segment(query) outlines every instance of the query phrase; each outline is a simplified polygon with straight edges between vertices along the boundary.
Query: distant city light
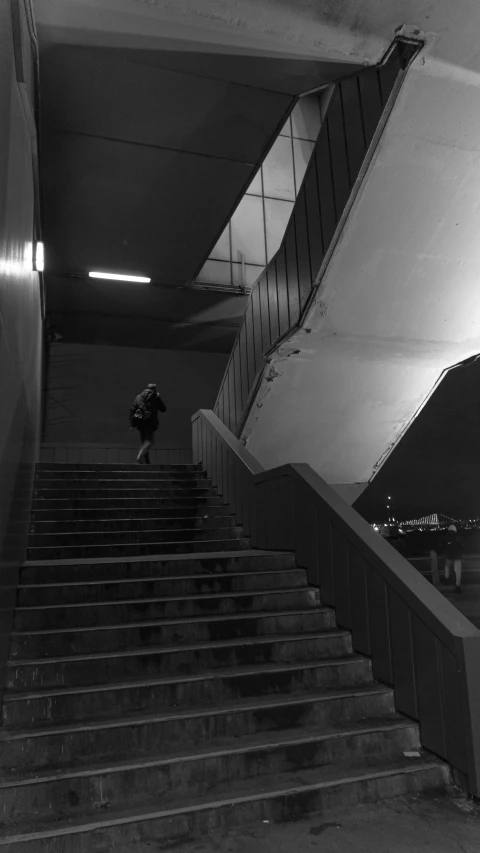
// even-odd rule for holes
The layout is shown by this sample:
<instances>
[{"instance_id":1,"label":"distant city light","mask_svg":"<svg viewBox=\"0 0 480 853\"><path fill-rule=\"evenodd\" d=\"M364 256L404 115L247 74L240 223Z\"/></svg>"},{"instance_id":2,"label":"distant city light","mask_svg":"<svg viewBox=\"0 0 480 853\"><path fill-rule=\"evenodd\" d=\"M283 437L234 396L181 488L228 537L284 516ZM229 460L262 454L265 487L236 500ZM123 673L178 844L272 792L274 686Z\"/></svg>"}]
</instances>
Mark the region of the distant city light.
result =
<instances>
[{"instance_id":1,"label":"distant city light","mask_svg":"<svg viewBox=\"0 0 480 853\"><path fill-rule=\"evenodd\" d=\"M43 272L44 270L44 246L43 242L37 242L35 248L35 252L34 267L36 271Z\"/></svg>"},{"instance_id":2,"label":"distant city light","mask_svg":"<svg viewBox=\"0 0 480 853\"><path fill-rule=\"evenodd\" d=\"M126 281L130 281L140 283L151 283L151 278L146 277L103 272L91 271L89 273L89 277L96 278L114 280Z\"/></svg>"}]
</instances>

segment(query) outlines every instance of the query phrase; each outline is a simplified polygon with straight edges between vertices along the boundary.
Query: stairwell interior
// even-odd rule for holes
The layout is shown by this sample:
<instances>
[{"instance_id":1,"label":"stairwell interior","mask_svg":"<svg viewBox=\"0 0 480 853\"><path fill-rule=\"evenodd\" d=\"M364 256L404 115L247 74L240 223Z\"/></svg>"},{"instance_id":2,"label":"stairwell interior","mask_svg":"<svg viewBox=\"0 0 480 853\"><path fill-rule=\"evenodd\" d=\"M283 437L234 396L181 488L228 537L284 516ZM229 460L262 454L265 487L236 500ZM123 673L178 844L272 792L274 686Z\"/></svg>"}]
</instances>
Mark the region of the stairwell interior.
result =
<instances>
[{"instance_id":1,"label":"stairwell interior","mask_svg":"<svg viewBox=\"0 0 480 853\"><path fill-rule=\"evenodd\" d=\"M337 626L334 609L323 605L319 589L309 584L305 568L297 566L292 551L252 549L232 512L199 465L153 466L43 463L36 468L28 557L21 570L1 730L1 797L3 804L0 846L17 853L152 850L151 843L172 843L249 821L289 819L311 811L329 813L338 808L413 792L444 789L451 775L449 766L421 747L418 723L396 712L393 689L374 680L370 658L353 651L351 633Z\"/></svg>"}]
</instances>

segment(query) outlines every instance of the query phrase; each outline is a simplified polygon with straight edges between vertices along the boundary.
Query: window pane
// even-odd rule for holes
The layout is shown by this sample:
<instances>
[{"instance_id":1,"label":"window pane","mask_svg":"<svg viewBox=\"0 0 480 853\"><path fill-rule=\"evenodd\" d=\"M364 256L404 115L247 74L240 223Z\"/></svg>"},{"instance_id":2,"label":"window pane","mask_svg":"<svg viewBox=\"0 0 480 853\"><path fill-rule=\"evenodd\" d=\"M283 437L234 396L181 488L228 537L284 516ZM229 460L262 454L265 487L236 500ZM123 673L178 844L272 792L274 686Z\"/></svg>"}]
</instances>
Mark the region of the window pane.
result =
<instances>
[{"instance_id":1,"label":"window pane","mask_svg":"<svg viewBox=\"0 0 480 853\"><path fill-rule=\"evenodd\" d=\"M292 113L292 130L294 138L304 139L314 141L317 139L321 121L319 97L315 95L300 98Z\"/></svg>"},{"instance_id":2,"label":"window pane","mask_svg":"<svg viewBox=\"0 0 480 853\"><path fill-rule=\"evenodd\" d=\"M293 209L294 203L289 201L265 198L268 262L273 257L280 247L286 228L289 219Z\"/></svg>"},{"instance_id":3,"label":"window pane","mask_svg":"<svg viewBox=\"0 0 480 853\"><path fill-rule=\"evenodd\" d=\"M262 187L261 168L259 168L257 173L255 177L251 183L246 191L247 194L262 195Z\"/></svg>"},{"instance_id":4,"label":"window pane","mask_svg":"<svg viewBox=\"0 0 480 853\"><path fill-rule=\"evenodd\" d=\"M256 281L264 269L265 266L248 264L244 264L245 280L245 286L251 288ZM243 286L242 277L242 267L240 263L232 263L233 284L236 286Z\"/></svg>"},{"instance_id":5,"label":"window pane","mask_svg":"<svg viewBox=\"0 0 480 853\"><path fill-rule=\"evenodd\" d=\"M239 262L238 252L242 252L245 258L245 262L263 265L266 263L263 207L262 199L254 196L245 196L240 203L231 220L232 228L232 261Z\"/></svg>"},{"instance_id":6,"label":"window pane","mask_svg":"<svg viewBox=\"0 0 480 853\"><path fill-rule=\"evenodd\" d=\"M208 260L203 267L196 280L200 282L212 283L224 285L231 285L231 266L229 262L224 261Z\"/></svg>"},{"instance_id":7,"label":"window pane","mask_svg":"<svg viewBox=\"0 0 480 853\"><path fill-rule=\"evenodd\" d=\"M306 169L310 160L311 155L314 148L314 143L309 141L294 139L293 141L296 188L298 193L305 174Z\"/></svg>"},{"instance_id":8,"label":"window pane","mask_svg":"<svg viewBox=\"0 0 480 853\"><path fill-rule=\"evenodd\" d=\"M229 226L228 224L211 253L209 257L213 259L230 261L230 245Z\"/></svg>"},{"instance_id":9,"label":"window pane","mask_svg":"<svg viewBox=\"0 0 480 853\"><path fill-rule=\"evenodd\" d=\"M292 200L295 200L295 191L293 171L293 157L291 139L284 137L279 137L274 144L265 161L262 168L263 172L264 188L265 196L269 197Z\"/></svg>"}]
</instances>

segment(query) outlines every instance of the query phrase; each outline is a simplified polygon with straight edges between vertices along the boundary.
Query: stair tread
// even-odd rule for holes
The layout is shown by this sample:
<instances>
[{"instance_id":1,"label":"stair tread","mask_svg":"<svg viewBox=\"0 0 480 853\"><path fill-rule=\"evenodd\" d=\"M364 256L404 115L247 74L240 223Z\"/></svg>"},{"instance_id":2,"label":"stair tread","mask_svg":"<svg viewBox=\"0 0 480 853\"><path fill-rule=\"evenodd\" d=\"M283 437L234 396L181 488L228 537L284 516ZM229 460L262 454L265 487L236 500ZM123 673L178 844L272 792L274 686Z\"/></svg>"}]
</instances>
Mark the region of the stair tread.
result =
<instances>
[{"instance_id":1,"label":"stair tread","mask_svg":"<svg viewBox=\"0 0 480 853\"><path fill-rule=\"evenodd\" d=\"M157 709L154 713L134 712L115 719L101 718L54 725L47 723L31 728L18 729L10 726L0 727L0 741L19 741L30 738L39 738L55 735L66 735L82 731L105 730L144 725L150 723L176 721L215 715L225 715L239 711L277 709L298 705L358 697L382 695L391 693L391 688L372 681L370 684L338 688L322 688L298 694L284 694L264 695L218 702L214 705L204 705L181 709L168 707L164 709Z\"/></svg>"},{"instance_id":2,"label":"stair tread","mask_svg":"<svg viewBox=\"0 0 480 853\"><path fill-rule=\"evenodd\" d=\"M162 582L166 583L178 581L201 580L211 580L212 578L220 580L228 578L245 577L250 577L264 574L269 575L277 573L300 572L304 573L306 569L294 568L275 569L264 569L256 570L254 574L250 571L239 571L208 573L200 573L188 575L155 575L112 579L81 581L68 581L68 587L92 587L104 585L118 585L151 582ZM57 583L42 583L18 584L18 590L51 588L62 589L65 587L65 582ZM294 589L299 589L303 587L297 587Z\"/></svg>"},{"instance_id":3,"label":"stair tread","mask_svg":"<svg viewBox=\"0 0 480 853\"><path fill-rule=\"evenodd\" d=\"M31 534L33 536L63 536L67 537L74 536L85 536L85 538L92 536L103 536L107 533L113 534L120 533L133 533L143 536L148 533L178 533L178 527L162 527L160 528L154 527L143 530L135 530L133 527L120 530L80 530L78 533L73 530L58 531L54 530L43 533L36 532ZM181 527L182 533L198 533L199 530L226 530L225 526L220 525L217 527ZM233 530L240 525L233 524ZM33 548L38 548L38 545L34 545Z\"/></svg>"},{"instance_id":4,"label":"stair tread","mask_svg":"<svg viewBox=\"0 0 480 853\"><path fill-rule=\"evenodd\" d=\"M94 601L74 603L63 603L17 606L16 611L24 612L65 609L72 609L92 607L118 606L174 602L197 601L203 601L207 599L231 599L251 597L258 597L264 595L277 595L307 591L312 591L316 589L306 584L304 586L254 590L226 592L208 592L196 594L188 594L172 596L164 596L127 599ZM239 614L227 614L233 616ZM186 618L196 618L192 616Z\"/></svg>"},{"instance_id":5,"label":"stair tread","mask_svg":"<svg viewBox=\"0 0 480 853\"><path fill-rule=\"evenodd\" d=\"M330 612L330 608L315 605L309 608L275 611L250 611L246 613L235 613L203 616L197 615L180 618L164 618L126 623L89 626L76 626L64 628L53 628L33 630L15 630L10 633L12 637L55 634L62 634L111 630L127 630L137 627L145 627L163 625L176 625L197 622L218 622L234 620L269 618L273 617L298 616L314 613Z\"/></svg>"},{"instance_id":6,"label":"stair tread","mask_svg":"<svg viewBox=\"0 0 480 853\"><path fill-rule=\"evenodd\" d=\"M255 777L213 787L208 794L193 796L162 796L143 801L142 805L103 812L91 811L78 815L62 818L62 826L54 819L34 823L26 833L24 825L13 832L0 827L0 845L29 840L66 835L73 833L100 830L113 826L126 825L143 820L159 819L207 809L224 807L305 792L373 779L417 772L446 766L436 757L422 755L420 759L400 758L396 761L369 763L354 763L343 765L331 765Z\"/></svg>"},{"instance_id":7,"label":"stair tread","mask_svg":"<svg viewBox=\"0 0 480 853\"><path fill-rule=\"evenodd\" d=\"M192 514L188 515L170 516L157 516L135 517L129 516L112 519L106 519L109 524L112 520L116 523L144 522L148 522L169 521L167 522L181 521L204 520L206 516L210 519L218 519L223 518L234 519L233 514L225 512L206 515L203 513L196 515ZM46 524L53 525L64 525L68 524L73 527L77 524L85 523L81 520L70 519L72 520L56 521L58 520L42 521L36 520L31 523L36 526ZM198 507L192 507L192 510L198 511ZM99 520L97 524L102 525L103 521ZM103 532L100 528L98 532ZM96 532L94 531L86 531L89 532Z\"/></svg>"},{"instance_id":8,"label":"stair tread","mask_svg":"<svg viewBox=\"0 0 480 853\"><path fill-rule=\"evenodd\" d=\"M127 542L95 543L80 545L76 544L72 545L37 545L29 546L29 551L40 551L55 550L58 548L73 550L80 548L88 549L89 548L105 548L120 547L124 548L130 545L138 546L147 545L152 547L156 545L160 545L164 546L171 545L180 545L184 546L190 543L198 545L198 540L178 540L173 539L169 540L156 542ZM210 539L201 540L206 543L212 543L231 542L233 538L225 537L212 538ZM223 531L225 528L218 528ZM240 536L240 540L244 538Z\"/></svg>"},{"instance_id":9,"label":"stair tread","mask_svg":"<svg viewBox=\"0 0 480 853\"><path fill-rule=\"evenodd\" d=\"M110 563L135 562L151 562L156 561L160 562L188 560L200 560L253 557L274 556L292 556L292 552L250 549L246 548L240 551L227 549L223 550L202 551L194 552L165 554L167 553L127 556L105 557L95 557L83 558L79 557L58 559L26 560L22 565L26 567L72 565L86 565Z\"/></svg>"},{"instance_id":10,"label":"stair tread","mask_svg":"<svg viewBox=\"0 0 480 853\"><path fill-rule=\"evenodd\" d=\"M129 689L136 686L148 686L200 681L207 679L220 679L235 678L240 676L257 675L261 673L294 671L298 669L303 669L334 665L339 666L354 662L365 661L364 656L352 654L335 657L318 658L313 661L298 661L291 663L275 663L232 666L219 669L205 670L192 674L186 673L179 675L167 675L159 677L136 680L125 679L121 681L87 685L51 687L36 691L18 691L6 690L3 697L4 702L13 701L19 699L23 700L53 696L95 692L101 692L118 689ZM38 666L39 661L33 661L34 665Z\"/></svg>"},{"instance_id":11,"label":"stair tread","mask_svg":"<svg viewBox=\"0 0 480 853\"><path fill-rule=\"evenodd\" d=\"M124 760L93 763L87 767L83 764L64 767L53 770L37 769L29 773L5 775L0 772L0 789L29 784L39 784L52 781L112 773L210 758L218 758L223 756L279 747L286 747L301 743L306 744L376 732L385 732L410 728L416 724L410 720L397 715L369 720L356 720L346 722L339 726L330 725L322 727L320 732L317 727L302 727L296 730L288 729L257 733L234 738L213 739L206 748L205 744L195 747L189 744L181 751L177 749L163 751L156 755L151 754Z\"/></svg>"}]
</instances>

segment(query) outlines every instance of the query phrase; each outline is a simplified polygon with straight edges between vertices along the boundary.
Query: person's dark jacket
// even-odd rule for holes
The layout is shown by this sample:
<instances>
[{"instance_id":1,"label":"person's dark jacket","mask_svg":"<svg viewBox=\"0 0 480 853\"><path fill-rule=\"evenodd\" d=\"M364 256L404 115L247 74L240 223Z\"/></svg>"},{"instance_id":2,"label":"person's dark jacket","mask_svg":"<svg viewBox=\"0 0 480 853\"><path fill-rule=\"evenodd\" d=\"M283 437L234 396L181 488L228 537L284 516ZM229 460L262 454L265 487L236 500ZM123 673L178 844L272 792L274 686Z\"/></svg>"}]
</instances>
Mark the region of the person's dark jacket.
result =
<instances>
[{"instance_id":1,"label":"person's dark jacket","mask_svg":"<svg viewBox=\"0 0 480 853\"><path fill-rule=\"evenodd\" d=\"M444 551L446 559L461 559L464 549L463 543L457 532L447 530L443 540L443 545L442 550Z\"/></svg>"},{"instance_id":2,"label":"person's dark jacket","mask_svg":"<svg viewBox=\"0 0 480 853\"><path fill-rule=\"evenodd\" d=\"M131 425L141 429L157 430L159 422L158 417L158 412L165 413L166 407L161 398L159 393L151 389L147 388L136 397L130 410L130 419ZM142 417L134 417L137 412L141 413Z\"/></svg>"}]
</instances>

